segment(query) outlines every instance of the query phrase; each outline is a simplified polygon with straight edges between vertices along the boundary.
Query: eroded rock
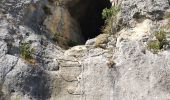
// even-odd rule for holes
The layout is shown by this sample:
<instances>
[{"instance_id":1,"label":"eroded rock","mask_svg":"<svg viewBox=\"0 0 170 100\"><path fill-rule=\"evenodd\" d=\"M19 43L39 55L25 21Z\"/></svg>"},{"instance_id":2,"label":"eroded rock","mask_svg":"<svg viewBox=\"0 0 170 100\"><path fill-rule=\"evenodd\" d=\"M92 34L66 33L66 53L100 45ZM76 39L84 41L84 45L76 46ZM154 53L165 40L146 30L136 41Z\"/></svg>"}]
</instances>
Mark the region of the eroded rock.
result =
<instances>
[{"instance_id":1,"label":"eroded rock","mask_svg":"<svg viewBox=\"0 0 170 100\"><path fill-rule=\"evenodd\" d=\"M25 100L97 100L120 100L124 99L129 100L166 100L170 98L169 92L170 80L169 76L170 54L169 49L163 50L155 54L147 49L147 43L148 39L152 38L155 30L159 30L159 27L164 25L166 22L163 18L164 13L169 7L168 0L149 0L145 1L141 0L130 0L132 1L122 0L121 7L121 11L117 17L121 23L118 24L125 25L119 32L114 35L103 34L86 42L86 45L77 46L64 50L55 43L51 38L51 32L56 33L56 25L61 16L60 7L50 10L53 12L49 15L41 18L44 14L42 7L48 2L51 8L55 4L53 0L48 1L44 0L44 1L35 0L31 1L27 0L5 1L0 1L0 6L2 13L0 16L0 98L8 100L12 99ZM36 61L35 65L29 62L21 56L20 45L22 42L26 42L30 44L30 48L34 48L34 52L31 52L31 56ZM69 21L72 19L65 8L65 21ZM43 24L43 20L46 20L45 24L48 29L43 31L44 27L40 25ZM72 0L65 0L63 3L68 2L70 7L75 4L71 4ZM35 16L40 19L34 22L31 22L34 17ZM67 23L71 27L74 22L69 22ZM28 11L28 16L24 17L26 15L24 11ZM37 27L29 27L32 23ZM127 23L132 27L125 27ZM170 33L167 30L167 39ZM22 22L29 22L26 24L21 24ZM25 17L25 21L21 19ZM40 11L39 14L35 12ZM80 1L76 0L75 3ZM62 1L58 4L58 5L62 3ZM99 45L95 47L94 45ZM69 32L73 32L67 30Z\"/></svg>"}]
</instances>

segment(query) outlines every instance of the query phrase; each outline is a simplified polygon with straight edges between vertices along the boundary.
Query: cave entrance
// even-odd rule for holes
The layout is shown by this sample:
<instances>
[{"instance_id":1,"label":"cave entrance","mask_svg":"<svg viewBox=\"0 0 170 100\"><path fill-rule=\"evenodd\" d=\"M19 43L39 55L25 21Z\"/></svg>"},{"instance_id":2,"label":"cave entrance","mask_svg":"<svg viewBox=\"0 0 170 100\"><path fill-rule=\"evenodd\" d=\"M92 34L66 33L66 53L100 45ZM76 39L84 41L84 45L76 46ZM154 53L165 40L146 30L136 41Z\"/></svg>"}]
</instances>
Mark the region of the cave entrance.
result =
<instances>
[{"instance_id":1,"label":"cave entrance","mask_svg":"<svg viewBox=\"0 0 170 100\"><path fill-rule=\"evenodd\" d=\"M72 17L76 19L80 26L83 37L85 39L84 43L87 40L95 37L101 33L101 30L105 23L105 21L106 20L102 19L102 13L103 9L107 7L108 8L112 7L111 6L111 4L109 0L78 0L78 2L76 4L69 7L69 11Z\"/></svg>"}]
</instances>

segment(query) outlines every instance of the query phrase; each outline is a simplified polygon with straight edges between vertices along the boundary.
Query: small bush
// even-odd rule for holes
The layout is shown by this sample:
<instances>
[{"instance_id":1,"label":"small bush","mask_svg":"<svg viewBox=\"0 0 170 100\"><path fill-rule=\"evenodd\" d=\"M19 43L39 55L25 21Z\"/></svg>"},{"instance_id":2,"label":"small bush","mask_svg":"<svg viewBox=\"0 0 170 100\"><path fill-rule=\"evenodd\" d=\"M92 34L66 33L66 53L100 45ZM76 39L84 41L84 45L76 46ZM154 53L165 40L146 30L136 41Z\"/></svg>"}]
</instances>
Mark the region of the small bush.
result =
<instances>
[{"instance_id":1,"label":"small bush","mask_svg":"<svg viewBox=\"0 0 170 100\"><path fill-rule=\"evenodd\" d=\"M166 38L166 32L162 30L160 30L160 31L155 33L155 36L157 40L158 40L160 44L160 48L158 49L164 49L162 48L166 45L170 45L169 44Z\"/></svg>"},{"instance_id":2,"label":"small bush","mask_svg":"<svg viewBox=\"0 0 170 100\"><path fill-rule=\"evenodd\" d=\"M110 18L105 21L105 26L103 26L102 31L102 33L107 34L112 34L113 32L113 23L116 23L116 17L114 16Z\"/></svg>"},{"instance_id":3,"label":"small bush","mask_svg":"<svg viewBox=\"0 0 170 100\"><path fill-rule=\"evenodd\" d=\"M165 32L161 30L161 31L155 33L155 35L156 39L160 42L166 41L166 33Z\"/></svg>"},{"instance_id":4,"label":"small bush","mask_svg":"<svg viewBox=\"0 0 170 100\"><path fill-rule=\"evenodd\" d=\"M60 33L55 33L52 38L52 39L54 42L58 42L60 37L62 37L58 34Z\"/></svg>"},{"instance_id":5,"label":"small bush","mask_svg":"<svg viewBox=\"0 0 170 100\"><path fill-rule=\"evenodd\" d=\"M34 58L30 55L34 52L34 51L35 50L30 48L30 44L28 43L21 43L20 50L20 54L22 58L26 60L30 60Z\"/></svg>"},{"instance_id":6,"label":"small bush","mask_svg":"<svg viewBox=\"0 0 170 100\"><path fill-rule=\"evenodd\" d=\"M166 38L166 32L162 30L160 30L160 31L155 33L156 40L149 41L148 44L147 44L149 49L155 51L153 52L158 52L160 50L164 48L164 46L169 45L169 43Z\"/></svg>"},{"instance_id":7,"label":"small bush","mask_svg":"<svg viewBox=\"0 0 170 100\"><path fill-rule=\"evenodd\" d=\"M44 13L48 15L51 15L52 13L50 7L46 6L44 6L43 9Z\"/></svg>"},{"instance_id":8,"label":"small bush","mask_svg":"<svg viewBox=\"0 0 170 100\"><path fill-rule=\"evenodd\" d=\"M152 50L159 50L160 48L160 42L157 40L152 40L147 43L149 49Z\"/></svg>"},{"instance_id":9,"label":"small bush","mask_svg":"<svg viewBox=\"0 0 170 100\"><path fill-rule=\"evenodd\" d=\"M105 8L102 13L102 18L105 19L111 18L111 16L114 16L119 12L120 8L119 6L113 6L110 8Z\"/></svg>"},{"instance_id":10,"label":"small bush","mask_svg":"<svg viewBox=\"0 0 170 100\"><path fill-rule=\"evenodd\" d=\"M112 6L112 7L108 9L109 8L105 8L102 13L102 18L105 19L105 25L102 29L102 33L107 34L112 34L113 32L114 31L115 31L113 27L113 24L115 24L116 26L117 22L116 21L117 17L116 16L119 11L120 11L120 7L118 6Z\"/></svg>"},{"instance_id":11,"label":"small bush","mask_svg":"<svg viewBox=\"0 0 170 100\"><path fill-rule=\"evenodd\" d=\"M161 26L161 29L164 30L169 30L170 28L170 13L168 12L164 15L164 19L167 19L167 23L165 25Z\"/></svg>"},{"instance_id":12,"label":"small bush","mask_svg":"<svg viewBox=\"0 0 170 100\"><path fill-rule=\"evenodd\" d=\"M78 44L78 43L72 40L69 40L67 43L68 46L71 47L72 47Z\"/></svg>"}]
</instances>

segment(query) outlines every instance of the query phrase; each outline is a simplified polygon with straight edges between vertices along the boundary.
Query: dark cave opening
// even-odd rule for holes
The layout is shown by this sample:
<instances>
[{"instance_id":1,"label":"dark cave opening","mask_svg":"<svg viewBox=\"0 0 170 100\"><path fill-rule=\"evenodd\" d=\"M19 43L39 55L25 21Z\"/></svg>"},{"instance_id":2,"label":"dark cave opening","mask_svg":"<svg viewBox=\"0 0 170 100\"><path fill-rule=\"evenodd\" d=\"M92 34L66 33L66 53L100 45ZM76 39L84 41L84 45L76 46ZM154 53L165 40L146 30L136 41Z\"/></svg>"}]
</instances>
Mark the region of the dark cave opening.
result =
<instances>
[{"instance_id":1,"label":"dark cave opening","mask_svg":"<svg viewBox=\"0 0 170 100\"><path fill-rule=\"evenodd\" d=\"M111 6L111 4L109 0L80 0L80 1L76 3L76 4L69 7L69 11L72 17L74 17L76 19L80 26L83 37L85 40L85 41L87 40L95 37L101 33L101 30L105 23L105 21L106 20L102 19L102 12L104 8L110 8Z\"/></svg>"}]
</instances>

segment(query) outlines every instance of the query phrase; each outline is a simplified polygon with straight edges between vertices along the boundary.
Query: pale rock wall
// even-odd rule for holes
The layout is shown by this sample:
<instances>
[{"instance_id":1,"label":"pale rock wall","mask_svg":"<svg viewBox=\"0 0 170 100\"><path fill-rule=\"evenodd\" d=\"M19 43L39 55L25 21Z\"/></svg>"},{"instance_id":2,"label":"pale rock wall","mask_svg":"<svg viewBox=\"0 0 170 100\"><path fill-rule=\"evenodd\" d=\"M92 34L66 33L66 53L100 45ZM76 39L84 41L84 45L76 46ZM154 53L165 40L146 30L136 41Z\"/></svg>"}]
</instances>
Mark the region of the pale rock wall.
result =
<instances>
[{"instance_id":1,"label":"pale rock wall","mask_svg":"<svg viewBox=\"0 0 170 100\"><path fill-rule=\"evenodd\" d=\"M123 29L116 34L108 37L107 42L101 42L101 45L106 45L102 48L98 47L94 48L95 40L96 38L88 41L87 45L76 46L67 50L64 50L50 40L46 33L37 34L37 32L31 28L25 25L17 23L15 16L11 17L10 13L5 9L6 13L0 13L0 99L3 100L166 100L170 99L169 89L170 83L170 70L170 53L169 48L156 54L154 54L147 49L147 42L158 28L155 26L163 25L166 21L162 18L164 13L169 11L168 0L149 0L145 1L141 0L123 0L122 2L121 11L118 18L122 25L131 25L129 26L123 26ZM30 41L31 47L35 49L35 51L32 55L37 62L36 64L31 64L19 56L19 46L21 41ZM142 18L142 21L138 21L142 17L133 17L137 12L147 17ZM25 5L26 1L24 3L18 0L15 3L11 2L11 4L19 5L20 4ZM8 7L4 1L0 1L2 8ZM169 35L170 31L167 31L167 35ZM155 11L158 12L155 17ZM9 11L12 6L9 6Z\"/></svg>"}]
</instances>

